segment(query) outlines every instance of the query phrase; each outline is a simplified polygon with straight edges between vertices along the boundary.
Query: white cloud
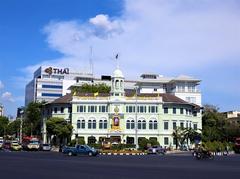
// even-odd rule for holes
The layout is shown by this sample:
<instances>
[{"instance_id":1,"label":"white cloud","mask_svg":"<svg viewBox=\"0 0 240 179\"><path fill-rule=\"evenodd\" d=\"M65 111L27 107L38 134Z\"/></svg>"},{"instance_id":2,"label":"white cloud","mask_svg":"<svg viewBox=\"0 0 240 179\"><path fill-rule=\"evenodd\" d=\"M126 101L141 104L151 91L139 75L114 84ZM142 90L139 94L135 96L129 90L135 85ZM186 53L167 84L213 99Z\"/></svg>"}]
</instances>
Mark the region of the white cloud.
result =
<instances>
[{"instance_id":1,"label":"white cloud","mask_svg":"<svg viewBox=\"0 0 240 179\"><path fill-rule=\"evenodd\" d=\"M51 60L46 60L39 64L27 67L27 71L31 72L41 65L67 66L75 69L88 71L89 65L89 47L93 45L95 73L99 74L106 73L111 73L114 69L115 63L110 60L118 51L120 54L120 65L127 77L133 78L146 71L150 71L163 74L168 72L177 73L186 72L190 69L197 69L217 63L240 63L236 59L240 58L240 11L238 10L239 4L235 1L209 1L203 0L198 2L194 1L144 0L126 0L121 17L109 17L108 15L100 14L83 23L76 21L65 21L51 22L43 29L47 36L47 42L51 48L63 54L63 58Z\"/></svg>"},{"instance_id":2,"label":"white cloud","mask_svg":"<svg viewBox=\"0 0 240 179\"><path fill-rule=\"evenodd\" d=\"M2 99L2 100L11 102L15 102L15 100L13 98L12 94L9 92L4 92L1 97Z\"/></svg>"},{"instance_id":3,"label":"white cloud","mask_svg":"<svg viewBox=\"0 0 240 179\"><path fill-rule=\"evenodd\" d=\"M3 89L4 87L4 85L0 79L0 89Z\"/></svg>"}]
</instances>

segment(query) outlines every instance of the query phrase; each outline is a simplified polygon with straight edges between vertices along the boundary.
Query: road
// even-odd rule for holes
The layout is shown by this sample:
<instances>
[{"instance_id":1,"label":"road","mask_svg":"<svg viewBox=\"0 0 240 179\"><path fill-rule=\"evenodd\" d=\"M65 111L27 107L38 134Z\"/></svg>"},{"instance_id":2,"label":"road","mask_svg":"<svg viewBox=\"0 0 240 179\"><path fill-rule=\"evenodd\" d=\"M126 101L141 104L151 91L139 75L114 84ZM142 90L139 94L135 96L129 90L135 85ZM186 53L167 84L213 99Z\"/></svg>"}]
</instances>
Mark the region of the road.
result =
<instances>
[{"instance_id":1,"label":"road","mask_svg":"<svg viewBox=\"0 0 240 179\"><path fill-rule=\"evenodd\" d=\"M202 161L195 160L191 155L173 155L157 156L153 155L149 156L108 156L86 157L88 156L72 157L66 156L60 153L52 152L0 152L0 178L13 179L13 178L26 179L56 179L64 178L67 179L134 179L160 179L158 178L167 179L216 179L224 179L229 178L234 179L240 178L240 155L224 156L219 156L212 160L200 160Z\"/></svg>"}]
</instances>

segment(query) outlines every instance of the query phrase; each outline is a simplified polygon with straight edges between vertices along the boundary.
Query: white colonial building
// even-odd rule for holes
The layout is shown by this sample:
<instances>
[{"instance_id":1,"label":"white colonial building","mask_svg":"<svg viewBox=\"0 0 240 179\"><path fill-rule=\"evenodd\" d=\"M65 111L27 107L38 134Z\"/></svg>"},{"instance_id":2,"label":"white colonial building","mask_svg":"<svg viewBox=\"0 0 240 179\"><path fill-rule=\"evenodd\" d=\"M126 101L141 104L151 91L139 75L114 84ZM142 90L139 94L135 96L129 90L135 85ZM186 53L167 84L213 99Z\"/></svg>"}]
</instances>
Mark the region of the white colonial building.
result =
<instances>
[{"instance_id":1,"label":"white colonial building","mask_svg":"<svg viewBox=\"0 0 240 179\"><path fill-rule=\"evenodd\" d=\"M186 85L189 80L192 85L192 91L196 92L198 97L199 92L195 87L199 82L199 80L185 79L186 81L169 79L163 82L163 80L155 82L145 79L137 82L136 90L126 91L125 87L125 79L120 69L117 68L114 72L111 78L111 92L108 94L95 94L91 93L69 94L55 100L47 105L47 110L46 115L43 121L43 138L46 143L46 127L45 122L48 117L61 117L70 122L73 126L73 130L72 139L79 138L83 138L86 143L98 142L105 138L109 138L114 142L132 144L136 144L136 142L143 137L156 139L163 146L167 146L176 145L172 135L173 132L178 126L188 128L201 129L202 127L201 105L200 104L201 100L196 99L197 105L176 96L180 93L179 89L182 84ZM187 90L183 93L190 94Z\"/></svg>"}]
</instances>

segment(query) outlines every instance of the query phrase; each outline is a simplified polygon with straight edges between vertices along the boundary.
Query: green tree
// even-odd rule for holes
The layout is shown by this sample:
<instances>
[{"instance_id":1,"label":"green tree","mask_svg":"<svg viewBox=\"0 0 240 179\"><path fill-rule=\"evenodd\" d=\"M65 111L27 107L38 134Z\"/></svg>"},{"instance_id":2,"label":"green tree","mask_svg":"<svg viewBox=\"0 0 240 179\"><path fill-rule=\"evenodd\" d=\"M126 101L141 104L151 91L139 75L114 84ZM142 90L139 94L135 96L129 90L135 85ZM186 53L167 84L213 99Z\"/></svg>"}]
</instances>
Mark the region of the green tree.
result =
<instances>
[{"instance_id":1,"label":"green tree","mask_svg":"<svg viewBox=\"0 0 240 179\"><path fill-rule=\"evenodd\" d=\"M202 130L203 137L203 141L217 141L224 140L225 136L224 128L225 128L226 121L225 116L221 113L217 111L219 110L216 106L210 105L205 105L204 108L202 120L203 129Z\"/></svg>"},{"instance_id":2,"label":"green tree","mask_svg":"<svg viewBox=\"0 0 240 179\"><path fill-rule=\"evenodd\" d=\"M57 137L60 141L60 145L61 144L65 141L65 139L71 138L70 137L72 133L72 130L73 128L71 124L67 123L67 121L62 118L54 117L51 118L46 121L47 131L49 135L53 135Z\"/></svg>"},{"instance_id":3,"label":"green tree","mask_svg":"<svg viewBox=\"0 0 240 179\"><path fill-rule=\"evenodd\" d=\"M41 133L41 123L42 109L45 102L30 102L26 108L25 113L23 127L24 125L24 133L27 135L40 135Z\"/></svg>"},{"instance_id":4,"label":"green tree","mask_svg":"<svg viewBox=\"0 0 240 179\"><path fill-rule=\"evenodd\" d=\"M95 92L104 93L109 93L111 89L110 87L103 83L99 84L91 84L93 85L89 84L86 83L81 86L75 86L71 87L71 89L72 93L76 93L74 92L81 93L97 93Z\"/></svg>"},{"instance_id":5,"label":"green tree","mask_svg":"<svg viewBox=\"0 0 240 179\"><path fill-rule=\"evenodd\" d=\"M13 121L8 124L7 129L8 130L6 130L8 135L13 135L18 136L18 135L20 131L20 126L21 122L20 119L17 119Z\"/></svg>"},{"instance_id":6,"label":"green tree","mask_svg":"<svg viewBox=\"0 0 240 179\"><path fill-rule=\"evenodd\" d=\"M3 136L7 134L6 132L9 121L10 120L6 117L2 116L0 116L0 136Z\"/></svg>"},{"instance_id":7,"label":"green tree","mask_svg":"<svg viewBox=\"0 0 240 179\"><path fill-rule=\"evenodd\" d=\"M184 136L183 129L180 127L178 127L173 131L172 135L175 141L176 149L178 149L180 143L182 145L185 139Z\"/></svg>"},{"instance_id":8,"label":"green tree","mask_svg":"<svg viewBox=\"0 0 240 179\"><path fill-rule=\"evenodd\" d=\"M198 131L192 128L185 128L185 130L184 128L182 132L183 136L185 142L186 139L188 145L189 141L189 139L191 144L195 142L194 141L196 137L200 137L202 135L198 132L196 132Z\"/></svg>"}]
</instances>

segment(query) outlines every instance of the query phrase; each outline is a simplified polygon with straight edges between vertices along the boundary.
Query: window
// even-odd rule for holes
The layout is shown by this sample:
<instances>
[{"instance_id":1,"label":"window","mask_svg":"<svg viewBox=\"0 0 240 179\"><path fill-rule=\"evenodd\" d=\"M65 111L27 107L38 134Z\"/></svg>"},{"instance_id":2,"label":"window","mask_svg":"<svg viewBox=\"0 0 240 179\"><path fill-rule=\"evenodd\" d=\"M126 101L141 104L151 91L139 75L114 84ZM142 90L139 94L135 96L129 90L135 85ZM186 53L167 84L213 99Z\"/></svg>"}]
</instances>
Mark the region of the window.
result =
<instances>
[{"instance_id":1,"label":"window","mask_svg":"<svg viewBox=\"0 0 240 179\"><path fill-rule=\"evenodd\" d=\"M86 106L85 106L79 105L81 106L77 106L77 112L86 112Z\"/></svg>"},{"instance_id":2,"label":"window","mask_svg":"<svg viewBox=\"0 0 240 179\"><path fill-rule=\"evenodd\" d=\"M176 114L176 109L177 108L173 107L173 114Z\"/></svg>"},{"instance_id":3,"label":"window","mask_svg":"<svg viewBox=\"0 0 240 179\"><path fill-rule=\"evenodd\" d=\"M183 114L184 112L183 108L180 108L180 114Z\"/></svg>"},{"instance_id":4,"label":"window","mask_svg":"<svg viewBox=\"0 0 240 179\"><path fill-rule=\"evenodd\" d=\"M164 145L169 145L169 138L168 137L164 137Z\"/></svg>"},{"instance_id":5,"label":"window","mask_svg":"<svg viewBox=\"0 0 240 179\"><path fill-rule=\"evenodd\" d=\"M180 126L183 130L184 126L184 122L180 122Z\"/></svg>"},{"instance_id":6,"label":"window","mask_svg":"<svg viewBox=\"0 0 240 179\"><path fill-rule=\"evenodd\" d=\"M42 93L42 96L47 97L62 97L62 94L52 93Z\"/></svg>"},{"instance_id":7,"label":"window","mask_svg":"<svg viewBox=\"0 0 240 179\"><path fill-rule=\"evenodd\" d=\"M92 121L90 120L88 120L88 129L92 129Z\"/></svg>"},{"instance_id":8,"label":"window","mask_svg":"<svg viewBox=\"0 0 240 179\"><path fill-rule=\"evenodd\" d=\"M187 116L188 114L188 109L185 109L186 113Z\"/></svg>"},{"instance_id":9,"label":"window","mask_svg":"<svg viewBox=\"0 0 240 179\"><path fill-rule=\"evenodd\" d=\"M126 125L126 129L130 129L130 120L127 120Z\"/></svg>"},{"instance_id":10,"label":"window","mask_svg":"<svg viewBox=\"0 0 240 179\"><path fill-rule=\"evenodd\" d=\"M154 120L154 129L158 129L158 125L157 120Z\"/></svg>"},{"instance_id":11,"label":"window","mask_svg":"<svg viewBox=\"0 0 240 179\"><path fill-rule=\"evenodd\" d=\"M107 129L107 120L104 120L104 123L103 128L106 129Z\"/></svg>"},{"instance_id":12,"label":"window","mask_svg":"<svg viewBox=\"0 0 240 179\"><path fill-rule=\"evenodd\" d=\"M173 145L176 145L176 138L173 138Z\"/></svg>"},{"instance_id":13,"label":"window","mask_svg":"<svg viewBox=\"0 0 240 179\"><path fill-rule=\"evenodd\" d=\"M149 113L157 113L158 111L157 106L149 106Z\"/></svg>"},{"instance_id":14,"label":"window","mask_svg":"<svg viewBox=\"0 0 240 179\"><path fill-rule=\"evenodd\" d=\"M138 112L141 113L146 113L146 106L138 106Z\"/></svg>"},{"instance_id":15,"label":"window","mask_svg":"<svg viewBox=\"0 0 240 179\"><path fill-rule=\"evenodd\" d=\"M97 106L88 106L88 112L95 113L93 112L97 112Z\"/></svg>"},{"instance_id":16,"label":"window","mask_svg":"<svg viewBox=\"0 0 240 179\"><path fill-rule=\"evenodd\" d=\"M61 107L61 113L64 113L64 107Z\"/></svg>"},{"instance_id":17,"label":"window","mask_svg":"<svg viewBox=\"0 0 240 179\"><path fill-rule=\"evenodd\" d=\"M168 130L168 122L166 120L164 123L164 130Z\"/></svg>"},{"instance_id":18,"label":"window","mask_svg":"<svg viewBox=\"0 0 240 179\"><path fill-rule=\"evenodd\" d=\"M107 106L99 106L99 112L104 112L102 113L108 112Z\"/></svg>"},{"instance_id":19,"label":"window","mask_svg":"<svg viewBox=\"0 0 240 179\"><path fill-rule=\"evenodd\" d=\"M155 93L157 90L157 88L154 88Z\"/></svg>"},{"instance_id":20,"label":"window","mask_svg":"<svg viewBox=\"0 0 240 179\"><path fill-rule=\"evenodd\" d=\"M58 110L57 107L54 107L54 113L57 113Z\"/></svg>"},{"instance_id":21,"label":"window","mask_svg":"<svg viewBox=\"0 0 240 179\"><path fill-rule=\"evenodd\" d=\"M194 123L193 125L193 129L196 130L197 130L198 126L197 128L197 123Z\"/></svg>"},{"instance_id":22,"label":"window","mask_svg":"<svg viewBox=\"0 0 240 179\"><path fill-rule=\"evenodd\" d=\"M176 130L177 127L176 122L173 122L173 130Z\"/></svg>"},{"instance_id":23,"label":"window","mask_svg":"<svg viewBox=\"0 0 240 179\"><path fill-rule=\"evenodd\" d=\"M141 129L141 120L138 120L138 129Z\"/></svg>"},{"instance_id":24,"label":"window","mask_svg":"<svg viewBox=\"0 0 240 179\"><path fill-rule=\"evenodd\" d=\"M92 127L94 129L96 129L96 120L93 120Z\"/></svg>"},{"instance_id":25,"label":"window","mask_svg":"<svg viewBox=\"0 0 240 179\"><path fill-rule=\"evenodd\" d=\"M133 120L131 120L131 129L134 129L135 127L135 121Z\"/></svg>"},{"instance_id":26,"label":"window","mask_svg":"<svg viewBox=\"0 0 240 179\"><path fill-rule=\"evenodd\" d=\"M144 119L142 122L142 129L146 129L146 121Z\"/></svg>"},{"instance_id":27,"label":"window","mask_svg":"<svg viewBox=\"0 0 240 179\"><path fill-rule=\"evenodd\" d=\"M85 120L77 120L77 129L85 129Z\"/></svg>"},{"instance_id":28,"label":"window","mask_svg":"<svg viewBox=\"0 0 240 179\"><path fill-rule=\"evenodd\" d=\"M168 107L164 107L164 113L167 114L168 112Z\"/></svg>"},{"instance_id":29,"label":"window","mask_svg":"<svg viewBox=\"0 0 240 179\"><path fill-rule=\"evenodd\" d=\"M80 129L81 125L80 120L77 120L77 129Z\"/></svg>"},{"instance_id":30,"label":"window","mask_svg":"<svg viewBox=\"0 0 240 179\"><path fill-rule=\"evenodd\" d=\"M101 119L99 122L99 129L103 129L103 121Z\"/></svg>"},{"instance_id":31,"label":"window","mask_svg":"<svg viewBox=\"0 0 240 179\"><path fill-rule=\"evenodd\" d=\"M88 144L92 144L96 143L96 138L94 136L90 136L89 138L88 136Z\"/></svg>"},{"instance_id":32,"label":"window","mask_svg":"<svg viewBox=\"0 0 240 179\"><path fill-rule=\"evenodd\" d=\"M83 130L84 128L85 130L85 120L82 120L81 126Z\"/></svg>"},{"instance_id":33,"label":"window","mask_svg":"<svg viewBox=\"0 0 240 179\"><path fill-rule=\"evenodd\" d=\"M149 122L149 129L153 129L153 121L151 119Z\"/></svg>"},{"instance_id":34,"label":"window","mask_svg":"<svg viewBox=\"0 0 240 179\"><path fill-rule=\"evenodd\" d=\"M64 86L56 85L44 85L43 83L42 88L46 88L57 89L62 89L63 87Z\"/></svg>"}]
</instances>

